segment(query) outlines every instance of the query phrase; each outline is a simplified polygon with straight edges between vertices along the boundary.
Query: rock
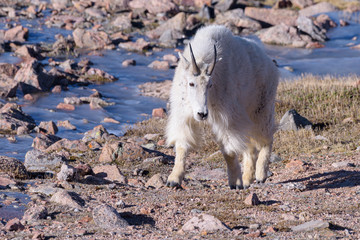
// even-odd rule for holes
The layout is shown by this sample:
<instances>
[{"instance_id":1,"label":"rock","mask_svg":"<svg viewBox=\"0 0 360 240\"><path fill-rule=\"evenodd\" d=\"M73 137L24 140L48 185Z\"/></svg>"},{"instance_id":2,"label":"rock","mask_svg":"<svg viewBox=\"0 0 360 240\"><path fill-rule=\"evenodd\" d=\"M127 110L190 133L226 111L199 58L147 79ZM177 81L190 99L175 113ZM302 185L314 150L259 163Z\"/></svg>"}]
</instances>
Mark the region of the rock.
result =
<instances>
[{"instance_id":1,"label":"rock","mask_svg":"<svg viewBox=\"0 0 360 240\"><path fill-rule=\"evenodd\" d=\"M40 130L45 132L46 134L50 134L55 135L58 131L58 129L56 125L53 121L49 121L47 122L44 121L40 122L39 126Z\"/></svg>"},{"instance_id":2,"label":"rock","mask_svg":"<svg viewBox=\"0 0 360 240\"><path fill-rule=\"evenodd\" d=\"M85 164L81 163L77 165L76 164L75 168L78 175L83 177L84 176L93 174L93 172L91 166L89 164Z\"/></svg>"},{"instance_id":3,"label":"rock","mask_svg":"<svg viewBox=\"0 0 360 240\"><path fill-rule=\"evenodd\" d=\"M106 33L102 31L86 30L78 28L73 31L73 36L76 46L80 48L86 48L92 50L102 49L111 44L111 41L109 37Z\"/></svg>"},{"instance_id":4,"label":"rock","mask_svg":"<svg viewBox=\"0 0 360 240\"><path fill-rule=\"evenodd\" d=\"M279 128L282 130L294 130L296 131L302 128L304 128L310 130L312 129L312 123L307 119L303 117L296 112L297 111L293 109L291 110L290 110L284 114L280 121Z\"/></svg>"},{"instance_id":5,"label":"rock","mask_svg":"<svg viewBox=\"0 0 360 240\"><path fill-rule=\"evenodd\" d=\"M337 162L332 164L333 167L336 168L352 167L355 167L355 164L351 163L348 161L345 161L341 162Z\"/></svg>"},{"instance_id":6,"label":"rock","mask_svg":"<svg viewBox=\"0 0 360 240\"><path fill-rule=\"evenodd\" d=\"M66 164L62 164L60 171L57 175L57 179L60 181L73 181L76 177L77 172L76 168L75 168L71 166Z\"/></svg>"},{"instance_id":7,"label":"rock","mask_svg":"<svg viewBox=\"0 0 360 240\"><path fill-rule=\"evenodd\" d=\"M134 51L141 52L149 48L150 45L151 44L142 38L139 38L135 41L137 42L127 42L119 43L119 47L123 48L129 51Z\"/></svg>"},{"instance_id":8,"label":"rock","mask_svg":"<svg viewBox=\"0 0 360 240\"><path fill-rule=\"evenodd\" d=\"M60 103L55 107L58 109L62 110L73 111L75 110L75 106L71 104L61 103Z\"/></svg>"},{"instance_id":9,"label":"rock","mask_svg":"<svg viewBox=\"0 0 360 240\"><path fill-rule=\"evenodd\" d=\"M185 35L181 32L177 30L171 29L167 29L169 30L166 30L160 35L159 40L161 46L167 48L175 48L177 44L179 39L184 39L185 37Z\"/></svg>"},{"instance_id":10,"label":"rock","mask_svg":"<svg viewBox=\"0 0 360 240\"><path fill-rule=\"evenodd\" d=\"M7 174L12 178L20 179L24 179L28 177L28 174L26 169L24 165L20 160L10 157L4 156L0 156L0 172L6 173Z\"/></svg>"},{"instance_id":11,"label":"rock","mask_svg":"<svg viewBox=\"0 0 360 240\"><path fill-rule=\"evenodd\" d=\"M46 239L44 233L43 233L38 230L35 230L31 233L33 233L32 238L32 240L44 240Z\"/></svg>"},{"instance_id":12,"label":"rock","mask_svg":"<svg viewBox=\"0 0 360 240\"><path fill-rule=\"evenodd\" d=\"M25 228L21 223L19 219L18 218L14 218L10 220L9 220L5 226L5 230L9 231L13 231L24 230Z\"/></svg>"},{"instance_id":13,"label":"rock","mask_svg":"<svg viewBox=\"0 0 360 240\"><path fill-rule=\"evenodd\" d=\"M85 11L85 13L91 17L97 18L101 18L105 17L105 12L100 9L94 8L86 8Z\"/></svg>"},{"instance_id":14,"label":"rock","mask_svg":"<svg viewBox=\"0 0 360 240\"><path fill-rule=\"evenodd\" d=\"M83 102L79 99L81 98L75 97L65 97L64 99L64 103L67 104L75 105L79 105Z\"/></svg>"},{"instance_id":15,"label":"rock","mask_svg":"<svg viewBox=\"0 0 360 240\"><path fill-rule=\"evenodd\" d=\"M129 5L130 0L105 0L101 1L96 1L96 4L98 4L103 7L105 7L107 11L112 12L120 12L130 10Z\"/></svg>"},{"instance_id":16,"label":"rock","mask_svg":"<svg viewBox=\"0 0 360 240\"><path fill-rule=\"evenodd\" d=\"M215 12L213 7L207 4L205 5L203 5L198 14L198 16L202 19L210 20L215 18Z\"/></svg>"},{"instance_id":17,"label":"rock","mask_svg":"<svg viewBox=\"0 0 360 240\"><path fill-rule=\"evenodd\" d=\"M224 25L230 28L231 29L233 25L237 28L244 28L249 29L253 31L259 30L262 28L260 23L257 21L246 16L245 15L243 10L241 9L234 9L221 14L218 14L215 20L216 25L217 24Z\"/></svg>"},{"instance_id":18,"label":"rock","mask_svg":"<svg viewBox=\"0 0 360 240\"><path fill-rule=\"evenodd\" d=\"M289 0L277 0L277 1L273 7L275 9L291 8L292 6L292 2Z\"/></svg>"},{"instance_id":19,"label":"rock","mask_svg":"<svg viewBox=\"0 0 360 240\"><path fill-rule=\"evenodd\" d=\"M349 24L350 23L342 19L340 19L339 22L341 27L348 26Z\"/></svg>"},{"instance_id":20,"label":"rock","mask_svg":"<svg viewBox=\"0 0 360 240\"><path fill-rule=\"evenodd\" d=\"M306 185L300 182L290 182L288 183L282 184L282 187L288 190L298 190L303 191L307 189ZM298 171L297 169L296 171Z\"/></svg>"},{"instance_id":21,"label":"rock","mask_svg":"<svg viewBox=\"0 0 360 240\"><path fill-rule=\"evenodd\" d=\"M110 135L107 131L102 125L98 125L91 130L87 131L82 139L83 142L87 143L93 140L94 140L101 143L105 142L108 140Z\"/></svg>"},{"instance_id":22,"label":"rock","mask_svg":"<svg viewBox=\"0 0 360 240\"><path fill-rule=\"evenodd\" d=\"M172 84L172 81L170 80L166 80L162 82L149 82L139 85L138 86L141 92L141 95L148 96L150 96L160 98L166 100L170 99L169 98L170 89Z\"/></svg>"},{"instance_id":23,"label":"rock","mask_svg":"<svg viewBox=\"0 0 360 240\"><path fill-rule=\"evenodd\" d=\"M69 120L65 120L63 121L58 121L57 124L58 127L63 127L70 130L75 130L77 129L75 125L74 127L73 123L72 125Z\"/></svg>"},{"instance_id":24,"label":"rock","mask_svg":"<svg viewBox=\"0 0 360 240\"><path fill-rule=\"evenodd\" d=\"M148 187L150 186L155 188L158 189L164 186L165 186L166 180L166 176L163 175L159 173L153 176L146 182L145 186Z\"/></svg>"},{"instance_id":25,"label":"rock","mask_svg":"<svg viewBox=\"0 0 360 240\"><path fill-rule=\"evenodd\" d=\"M235 7L236 1L237 0L221 0L217 1L217 2L215 6L215 9L221 12L225 12L229 10L233 7Z\"/></svg>"},{"instance_id":26,"label":"rock","mask_svg":"<svg viewBox=\"0 0 360 240\"><path fill-rule=\"evenodd\" d=\"M111 75L100 69L96 68L90 68L86 73L84 77L89 81L91 82L100 83L112 82L116 80L117 80L117 78Z\"/></svg>"},{"instance_id":27,"label":"rock","mask_svg":"<svg viewBox=\"0 0 360 240\"><path fill-rule=\"evenodd\" d=\"M120 124L120 122L114 119L109 117L105 117L102 122L109 123Z\"/></svg>"},{"instance_id":28,"label":"rock","mask_svg":"<svg viewBox=\"0 0 360 240\"><path fill-rule=\"evenodd\" d=\"M0 190L5 189L9 187L9 185L15 185L17 184L14 180L10 179L10 178L6 173L6 176L0 176ZM0 160L1 162L1 158Z\"/></svg>"},{"instance_id":29,"label":"rock","mask_svg":"<svg viewBox=\"0 0 360 240\"><path fill-rule=\"evenodd\" d=\"M208 232L225 231L229 231L229 228L223 223L218 219L213 216L206 214L202 213L204 214L199 214L199 215L192 218L188 221L182 226L181 230L185 232L201 232L205 231Z\"/></svg>"},{"instance_id":30,"label":"rock","mask_svg":"<svg viewBox=\"0 0 360 240\"><path fill-rule=\"evenodd\" d=\"M106 180L112 181L124 184L128 183L127 182L127 180L125 176L120 172L119 168L115 165L98 165L93 168L93 171L96 177L104 178Z\"/></svg>"},{"instance_id":31,"label":"rock","mask_svg":"<svg viewBox=\"0 0 360 240\"><path fill-rule=\"evenodd\" d=\"M48 213L47 208L44 206L38 205L34 205L36 206L32 206L26 210L22 219L22 222L24 222L28 224L31 223L35 222L41 219L45 219L47 217Z\"/></svg>"},{"instance_id":32,"label":"rock","mask_svg":"<svg viewBox=\"0 0 360 240\"><path fill-rule=\"evenodd\" d=\"M172 0L133 0L129 2L129 4L130 8L134 11L145 9L150 13L155 15L159 13L169 14L171 15L178 12L179 11L177 5L174 4Z\"/></svg>"},{"instance_id":33,"label":"rock","mask_svg":"<svg viewBox=\"0 0 360 240\"><path fill-rule=\"evenodd\" d=\"M157 109L153 109L152 112L152 117L157 118L164 118L166 117L166 113L165 109L161 108L155 108Z\"/></svg>"},{"instance_id":34,"label":"rock","mask_svg":"<svg viewBox=\"0 0 360 240\"><path fill-rule=\"evenodd\" d=\"M123 219L117 211L112 207L108 205L104 204L98 206L93 209L92 213L93 219L96 225L97 226L101 228L113 231L120 228L120 229L125 228L129 225L127 221Z\"/></svg>"},{"instance_id":35,"label":"rock","mask_svg":"<svg viewBox=\"0 0 360 240\"><path fill-rule=\"evenodd\" d=\"M12 64L6 63L0 63L0 97L3 98L11 98L16 96L16 91L18 87L18 83L12 80L18 70L18 67Z\"/></svg>"},{"instance_id":36,"label":"rock","mask_svg":"<svg viewBox=\"0 0 360 240\"><path fill-rule=\"evenodd\" d=\"M331 28L337 27L337 25L328 15L324 14L320 14L320 15L316 17L316 19L314 23L322 29L329 30Z\"/></svg>"},{"instance_id":37,"label":"rock","mask_svg":"<svg viewBox=\"0 0 360 240\"><path fill-rule=\"evenodd\" d=\"M311 6L315 3L314 2L313 0L291 0L292 4L296 7L300 8L301 9Z\"/></svg>"},{"instance_id":38,"label":"rock","mask_svg":"<svg viewBox=\"0 0 360 240\"><path fill-rule=\"evenodd\" d=\"M6 31L5 30L4 39L5 41L20 42L24 42L27 40L28 36L29 30L20 25L17 26Z\"/></svg>"},{"instance_id":39,"label":"rock","mask_svg":"<svg viewBox=\"0 0 360 240\"><path fill-rule=\"evenodd\" d=\"M138 160L144 157L146 157L146 154L143 148L138 144L130 142L124 142L122 148L121 156L119 156L119 160L130 161Z\"/></svg>"},{"instance_id":40,"label":"rock","mask_svg":"<svg viewBox=\"0 0 360 240\"><path fill-rule=\"evenodd\" d=\"M126 67L131 66L135 66L136 65L136 61L133 59L126 59L128 60L124 60L122 63L122 66Z\"/></svg>"},{"instance_id":41,"label":"rock","mask_svg":"<svg viewBox=\"0 0 360 240\"><path fill-rule=\"evenodd\" d=\"M18 82L21 89L24 94L37 92L42 91L49 91L53 85L55 81L55 77L51 75L44 69L42 64L36 60L33 59L28 61L21 64L21 68L17 72L14 78L14 81Z\"/></svg>"},{"instance_id":42,"label":"rock","mask_svg":"<svg viewBox=\"0 0 360 240\"><path fill-rule=\"evenodd\" d=\"M53 93L61 93L62 89L62 86L60 85L56 85L56 87L55 85L51 91Z\"/></svg>"},{"instance_id":43,"label":"rock","mask_svg":"<svg viewBox=\"0 0 360 240\"><path fill-rule=\"evenodd\" d=\"M321 220L314 220L295 226L291 227L291 230L295 232L301 232L312 231L318 229L322 229L329 228L330 225L329 222Z\"/></svg>"},{"instance_id":44,"label":"rock","mask_svg":"<svg viewBox=\"0 0 360 240\"><path fill-rule=\"evenodd\" d=\"M65 150L69 152L85 152L89 150L89 149L85 143L83 141L79 140L71 140L64 138L56 142L47 148L45 152L49 153L54 152Z\"/></svg>"},{"instance_id":45,"label":"rock","mask_svg":"<svg viewBox=\"0 0 360 240\"><path fill-rule=\"evenodd\" d=\"M331 12L338 10L335 6L328 2L321 2L316 4L305 8L299 11L299 15L300 15L308 17L322 13Z\"/></svg>"},{"instance_id":46,"label":"rock","mask_svg":"<svg viewBox=\"0 0 360 240\"><path fill-rule=\"evenodd\" d=\"M61 189L59 189L50 199L50 201L61 205L66 206L77 209L82 209L82 208L84 205L85 201L77 194L73 192L69 192L65 190Z\"/></svg>"},{"instance_id":47,"label":"rock","mask_svg":"<svg viewBox=\"0 0 360 240\"><path fill-rule=\"evenodd\" d=\"M110 142L106 142L99 157L99 162L108 163L115 161L122 153L121 154L122 148L122 144L120 141L116 141L112 142L112 141Z\"/></svg>"},{"instance_id":48,"label":"rock","mask_svg":"<svg viewBox=\"0 0 360 240\"><path fill-rule=\"evenodd\" d=\"M123 31L129 29L132 27L131 21L131 17L130 19L129 17L124 15L119 15L121 16L117 16L112 22L112 27L117 28L115 29Z\"/></svg>"},{"instance_id":49,"label":"rock","mask_svg":"<svg viewBox=\"0 0 360 240\"><path fill-rule=\"evenodd\" d=\"M259 199L258 200L258 196L254 193L252 193L248 195L244 201L245 204L251 206L255 206L260 204L261 203Z\"/></svg>"},{"instance_id":50,"label":"rock","mask_svg":"<svg viewBox=\"0 0 360 240\"><path fill-rule=\"evenodd\" d=\"M285 45L293 47L305 47L310 41L311 43L311 38L309 37L306 38L306 35L299 34L296 28L294 27L288 26L284 24L280 24L266 29L261 30L257 33L262 42L270 44L282 45L283 46Z\"/></svg>"},{"instance_id":51,"label":"rock","mask_svg":"<svg viewBox=\"0 0 360 240\"><path fill-rule=\"evenodd\" d=\"M297 27L302 31L308 34L312 39L318 41L323 42L328 39L327 38L325 34L320 30L318 26L316 26L310 18L303 16L299 16L296 21Z\"/></svg>"},{"instance_id":52,"label":"rock","mask_svg":"<svg viewBox=\"0 0 360 240\"><path fill-rule=\"evenodd\" d=\"M156 70L167 70L171 67L170 66L169 62L165 61L160 61L156 60L154 61L147 66Z\"/></svg>"},{"instance_id":53,"label":"rock","mask_svg":"<svg viewBox=\"0 0 360 240\"><path fill-rule=\"evenodd\" d=\"M163 56L163 60L166 61L170 62L168 63L176 64L178 61L179 60L178 57L173 54L167 54Z\"/></svg>"},{"instance_id":54,"label":"rock","mask_svg":"<svg viewBox=\"0 0 360 240\"><path fill-rule=\"evenodd\" d=\"M146 35L151 38L156 39L154 38L159 38L165 31L170 30L175 30L181 32L185 29L186 25L186 16L184 12L181 12L179 13L167 21L156 28L156 29L146 32Z\"/></svg>"},{"instance_id":55,"label":"rock","mask_svg":"<svg viewBox=\"0 0 360 240\"><path fill-rule=\"evenodd\" d=\"M48 196L50 196L56 193L56 192L60 189L56 187L56 184L47 184L49 183L45 184L37 185L36 187L32 187L32 185L29 189L29 193L39 193Z\"/></svg>"},{"instance_id":56,"label":"rock","mask_svg":"<svg viewBox=\"0 0 360 240\"><path fill-rule=\"evenodd\" d=\"M61 140L61 138L54 135L46 135L40 134L35 138L34 139L32 145L33 148L39 150L43 151L47 149L50 146L56 142L60 140Z\"/></svg>"},{"instance_id":57,"label":"rock","mask_svg":"<svg viewBox=\"0 0 360 240\"><path fill-rule=\"evenodd\" d=\"M21 106L15 103L6 103L0 110L0 131L12 134L16 134L19 127L24 127L29 133L36 126L35 122L32 117L23 112Z\"/></svg>"},{"instance_id":58,"label":"rock","mask_svg":"<svg viewBox=\"0 0 360 240\"><path fill-rule=\"evenodd\" d=\"M58 10L63 10L67 8L69 6L70 2L69 0L52 0L50 1L53 8L53 9Z\"/></svg>"},{"instance_id":59,"label":"rock","mask_svg":"<svg viewBox=\"0 0 360 240\"><path fill-rule=\"evenodd\" d=\"M267 23L271 25L275 25L284 24L288 26L296 26L296 19L298 18L298 14L296 11L287 9L272 9L262 8L250 7L246 7L245 10L245 14L246 16L259 21Z\"/></svg>"},{"instance_id":60,"label":"rock","mask_svg":"<svg viewBox=\"0 0 360 240\"><path fill-rule=\"evenodd\" d=\"M15 54L20 57L26 60L29 59L29 60L33 58L38 60L42 60L44 58L40 55L39 51L36 46L30 46L32 45L26 46L28 45L24 45L15 50Z\"/></svg>"},{"instance_id":61,"label":"rock","mask_svg":"<svg viewBox=\"0 0 360 240\"><path fill-rule=\"evenodd\" d=\"M28 151L25 156L25 159L24 164L26 168L27 171L32 172L42 172L53 171L57 168L60 167L63 162L63 158L59 156L47 154L35 149Z\"/></svg>"},{"instance_id":62,"label":"rock","mask_svg":"<svg viewBox=\"0 0 360 240\"><path fill-rule=\"evenodd\" d=\"M194 179L201 181L215 181L222 180L227 178L227 174L224 170L223 168L218 168L210 170L204 167L197 167L190 173L188 175L189 178Z\"/></svg>"}]
</instances>

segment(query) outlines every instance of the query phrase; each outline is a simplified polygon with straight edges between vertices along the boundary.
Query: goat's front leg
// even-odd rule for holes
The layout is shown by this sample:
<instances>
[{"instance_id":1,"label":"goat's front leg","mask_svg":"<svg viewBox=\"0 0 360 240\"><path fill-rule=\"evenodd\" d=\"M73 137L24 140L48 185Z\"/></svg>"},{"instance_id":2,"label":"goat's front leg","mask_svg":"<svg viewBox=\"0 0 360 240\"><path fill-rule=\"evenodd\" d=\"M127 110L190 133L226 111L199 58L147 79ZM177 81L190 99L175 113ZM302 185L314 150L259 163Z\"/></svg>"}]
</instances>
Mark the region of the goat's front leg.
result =
<instances>
[{"instance_id":1,"label":"goat's front leg","mask_svg":"<svg viewBox=\"0 0 360 240\"><path fill-rule=\"evenodd\" d=\"M242 189L241 166L240 168L240 165L238 159L235 153L226 154L224 150L222 152L227 164L228 180L230 188L231 189Z\"/></svg>"},{"instance_id":2,"label":"goat's front leg","mask_svg":"<svg viewBox=\"0 0 360 240\"><path fill-rule=\"evenodd\" d=\"M181 183L184 177L185 173L185 165L186 161L187 149L177 144L176 147L176 151L175 164L172 171L167 180L166 186L179 188L181 187Z\"/></svg>"}]
</instances>

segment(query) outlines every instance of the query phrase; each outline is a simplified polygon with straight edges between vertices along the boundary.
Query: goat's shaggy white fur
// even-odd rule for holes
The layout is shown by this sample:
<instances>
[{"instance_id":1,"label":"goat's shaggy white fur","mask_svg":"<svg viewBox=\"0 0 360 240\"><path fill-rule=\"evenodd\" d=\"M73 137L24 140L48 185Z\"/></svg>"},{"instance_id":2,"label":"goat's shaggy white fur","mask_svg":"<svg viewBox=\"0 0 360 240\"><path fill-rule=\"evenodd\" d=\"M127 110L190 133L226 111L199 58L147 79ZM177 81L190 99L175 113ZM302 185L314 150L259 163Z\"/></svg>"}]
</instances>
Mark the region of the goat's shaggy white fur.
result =
<instances>
[{"instance_id":1,"label":"goat's shaggy white fur","mask_svg":"<svg viewBox=\"0 0 360 240\"><path fill-rule=\"evenodd\" d=\"M167 129L167 141L169 145L175 144L176 155L174 168L168 179L167 186L180 186L185 174L185 159L188 151L198 146L203 137L201 124L205 122L209 124L220 146L228 167L228 175L230 188L247 188L255 179L261 183L266 180L273 139L273 135L275 131L274 112L275 98L279 75L274 63L257 44L249 40L235 36L226 28L222 26L209 26L199 30L184 51L183 55L180 54L180 61L174 76L170 97L170 111ZM238 158L239 154L243 154L244 172L242 176ZM190 62L193 55L199 74L194 74L194 63ZM210 76L208 72L216 56L216 63Z\"/></svg>"}]
</instances>

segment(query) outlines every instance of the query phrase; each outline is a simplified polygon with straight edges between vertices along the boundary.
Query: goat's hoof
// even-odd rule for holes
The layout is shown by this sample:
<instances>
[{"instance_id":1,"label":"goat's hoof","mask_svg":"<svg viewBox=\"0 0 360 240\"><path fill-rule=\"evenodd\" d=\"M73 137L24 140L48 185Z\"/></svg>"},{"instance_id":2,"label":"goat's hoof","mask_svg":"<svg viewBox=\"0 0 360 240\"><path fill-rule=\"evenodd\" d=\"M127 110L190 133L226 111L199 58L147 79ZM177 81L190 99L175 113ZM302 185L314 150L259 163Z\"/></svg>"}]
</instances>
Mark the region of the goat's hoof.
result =
<instances>
[{"instance_id":1,"label":"goat's hoof","mask_svg":"<svg viewBox=\"0 0 360 240\"><path fill-rule=\"evenodd\" d=\"M177 189L182 188L180 183L173 181L167 181L166 184L167 187L176 188Z\"/></svg>"},{"instance_id":2,"label":"goat's hoof","mask_svg":"<svg viewBox=\"0 0 360 240\"><path fill-rule=\"evenodd\" d=\"M261 184L265 183L266 179L262 180L256 180L256 182L257 184Z\"/></svg>"},{"instance_id":3,"label":"goat's hoof","mask_svg":"<svg viewBox=\"0 0 360 240\"><path fill-rule=\"evenodd\" d=\"M243 188L245 190L249 188L251 186L249 185L244 185Z\"/></svg>"},{"instance_id":4,"label":"goat's hoof","mask_svg":"<svg viewBox=\"0 0 360 240\"><path fill-rule=\"evenodd\" d=\"M230 189L233 190L239 190L244 188L240 185L230 185Z\"/></svg>"}]
</instances>

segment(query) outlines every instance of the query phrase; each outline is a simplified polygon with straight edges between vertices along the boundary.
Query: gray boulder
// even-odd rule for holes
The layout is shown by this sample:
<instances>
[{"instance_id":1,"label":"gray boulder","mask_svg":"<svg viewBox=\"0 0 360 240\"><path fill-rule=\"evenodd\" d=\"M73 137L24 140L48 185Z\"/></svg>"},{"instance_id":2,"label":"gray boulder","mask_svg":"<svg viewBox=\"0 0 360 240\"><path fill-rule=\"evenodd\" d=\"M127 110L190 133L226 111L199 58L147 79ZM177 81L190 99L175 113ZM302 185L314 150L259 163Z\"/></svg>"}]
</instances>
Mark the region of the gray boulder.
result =
<instances>
[{"instance_id":1,"label":"gray boulder","mask_svg":"<svg viewBox=\"0 0 360 240\"><path fill-rule=\"evenodd\" d=\"M297 27L302 31L308 34L313 39L317 41L323 42L328 39L327 38L326 34L322 32L320 28L314 24L312 20L310 18L303 16L299 16L296 21Z\"/></svg>"},{"instance_id":2,"label":"gray boulder","mask_svg":"<svg viewBox=\"0 0 360 240\"><path fill-rule=\"evenodd\" d=\"M28 172L42 172L53 171L57 168L61 166L61 165L64 161L63 157L53 154L47 154L38 150L35 149L28 151L25 156L25 159L24 164Z\"/></svg>"},{"instance_id":3,"label":"gray boulder","mask_svg":"<svg viewBox=\"0 0 360 240\"><path fill-rule=\"evenodd\" d=\"M129 226L128 222L122 218L118 212L112 207L108 205L104 204L105 205L100 205L94 208L92 212L93 219L96 225L100 227L101 228L111 230L113 231L119 228L124 228L128 226Z\"/></svg>"},{"instance_id":4,"label":"gray boulder","mask_svg":"<svg viewBox=\"0 0 360 240\"><path fill-rule=\"evenodd\" d=\"M296 110L292 109L291 109L283 115L282 119L280 121L280 127L278 127L282 130L298 130L304 128L310 130L312 129L312 125L313 125L310 121L296 112Z\"/></svg>"}]
</instances>

